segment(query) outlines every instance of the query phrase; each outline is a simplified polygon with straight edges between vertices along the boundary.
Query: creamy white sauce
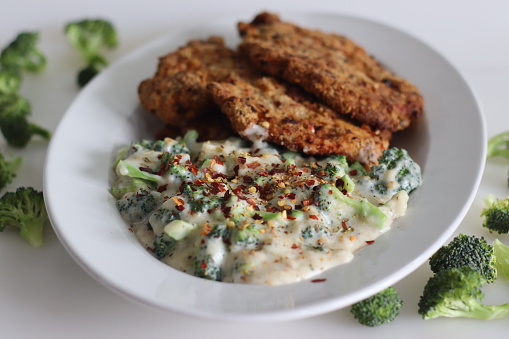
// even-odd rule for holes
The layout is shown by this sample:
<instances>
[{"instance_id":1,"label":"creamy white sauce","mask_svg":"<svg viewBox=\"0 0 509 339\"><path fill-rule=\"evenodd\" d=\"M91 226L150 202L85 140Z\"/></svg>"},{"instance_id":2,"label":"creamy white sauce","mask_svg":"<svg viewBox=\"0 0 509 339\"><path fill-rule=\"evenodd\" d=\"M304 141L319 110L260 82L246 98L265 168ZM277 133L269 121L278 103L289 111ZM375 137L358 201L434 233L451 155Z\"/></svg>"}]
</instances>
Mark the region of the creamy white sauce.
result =
<instances>
[{"instance_id":1,"label":"creamy white sauce","mask_svg":"<svg viewBox=\"0 0 509 339\"><path fill-rule=\"evenodd\" d=\"M326 176L325 165L336 163L297 156L292 160L286 159L267 144L256 142L250 148L242 146L242 141L233 139L217 142L193 143L189 154L170 154L164 166L163 150L170 152L179 141L166 138L164 149L156 152L136 144L117 166L118 181L116 186L122 193L117 193L119 211L142 244L158 255L161 261L181 271L206 278L228 282L276 285L285 284L313 278L329 268L351 261L356 251L372 243L381 235L389 230L394 219L404 216L409 195L404 191L391 191L382 197L366 200L372 190L369 179L357 179L354 191L346 192L342 187L336 188L339 178L347 178L344 169L338 166L334 176ZM127 163L149 175L134 194L126 167ZM260 127L250 131L250 135L260 135L264 129ZM393 180L394 173L387 173L387 181ZM202 202L208 202L202 210ZM144 210L146 215L139 220Z\"/></svg>"}]
</instances>

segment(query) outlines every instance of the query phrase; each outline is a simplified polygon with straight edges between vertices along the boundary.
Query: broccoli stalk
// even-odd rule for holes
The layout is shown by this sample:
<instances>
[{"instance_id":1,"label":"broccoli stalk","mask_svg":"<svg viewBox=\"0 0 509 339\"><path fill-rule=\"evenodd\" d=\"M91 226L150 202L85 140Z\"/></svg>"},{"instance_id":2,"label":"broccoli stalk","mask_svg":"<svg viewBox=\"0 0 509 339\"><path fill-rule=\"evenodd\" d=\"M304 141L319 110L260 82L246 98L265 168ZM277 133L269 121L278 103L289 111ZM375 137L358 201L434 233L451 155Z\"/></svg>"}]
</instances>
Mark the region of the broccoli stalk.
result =
<instances>
[{"instance_id":1,"label":"broccoli stalk","mask_svg":"<svg viewBox=\"0 0 509 339\"><path fill-rule=\"evenodd\" d=\"M496 261L493 246L488 244L483 237L479 238L463 234L459 234L448 244L442 247L430 258L429 263L431 270L435 273L451 268L459 268L464 266L468 266L482 275L487 282L494 282L497 277L497 271L495 265Z\"/></svg>"},{"instance_id":2,"label":"broccoli stalk","mask_svg":"<svg viewBox=\"0 0 509 339\"><path fill-rule=\"evenodd\" d=\"M496 258L495 265L497 272L498 276L503 276L506 282L509 283L509 247L501 242L497 239L495 239L492 245L494 250L494 254Z\"/></svg>"},{"instance_id":3,"label":"broccoli stalk","mask_svg":"<svg viewBox=\"0 0 509 339\"><path fill-rule=\"evenodd\" d=\"M481 217L484 217L483 227L487 228L490 232L496 232L500 234L505 234L509 233L509 196L504 199L496 199L493 195L489 195L485 200L485 208L481 212Z\"/></svg>"},{"instance_id":4,"label":"broccoli stalk","mask_svg":"<svg viewBox=\"0 0 509 339\"><path fill-rule=\"evenodd\" d=\"M22 162L22 157L14 157L9 160L5 159L4 155L0 152L0 189L4 188L16 177L16 173L21 166Z\"/></svg>"},{"instance_id":5,"label":"broccoli stalk","mask_svg":"<svg viewBox=\"0 0 509 339\"><path fill-rule=\"evenodd\" d=\"M501 318L509 314L509 304L497 305L484 305L482 302L484 295L480 288L487 282L482 274L468 266L464 266L459 268L451 268L440 271L430 278L426 284L418 304L418 313L425 319L429 319L441 317L448 317L452 318L459 317L482 319L487 320Z\"/></svg>"},{"instance_id":6,"label":"broccoli stalk","mask_svg":"<svg viewBox=\"0 0 509 339\"><path fill-rule=\"evenodd\" d=\"M117 47L118 43L118 35L113 25L108 21L101 19L87 19L79 21L71 22L65 26L65 35L68 42L80 55L86 64L86 66L78 72L77 82L80 87L84 86L101 71L102 68L108 66L108 62L101 52L105 48L111 49Z\"/></svg>"},{"instance_id":7,"label":"broccoli stalk","mask_svg":"<svg viewBox=\"0 0 509 339\"><path fill-rule=\"evenodd\" d=\"M43 244L43 228L48 218L43 196L42 192L36 190L30 187L20 187L14 192L7 192L0 199L0 231L4 231L7 226L18 227L20 230L20 235L29 243L36 248Z\"/></svg>"},{"instance_id":8,"label":"broccoli stalk","mask_svg":"<svg viewBox=\"0 0 509 339\"><path fill-rule=\"evenodd\" d=\"M350 310L354 317L363 325L373 327L382 325L391 322L398 316L403 303L396 289L391 286L375 295L352 305Z\"/></svg>"}]
</instances>

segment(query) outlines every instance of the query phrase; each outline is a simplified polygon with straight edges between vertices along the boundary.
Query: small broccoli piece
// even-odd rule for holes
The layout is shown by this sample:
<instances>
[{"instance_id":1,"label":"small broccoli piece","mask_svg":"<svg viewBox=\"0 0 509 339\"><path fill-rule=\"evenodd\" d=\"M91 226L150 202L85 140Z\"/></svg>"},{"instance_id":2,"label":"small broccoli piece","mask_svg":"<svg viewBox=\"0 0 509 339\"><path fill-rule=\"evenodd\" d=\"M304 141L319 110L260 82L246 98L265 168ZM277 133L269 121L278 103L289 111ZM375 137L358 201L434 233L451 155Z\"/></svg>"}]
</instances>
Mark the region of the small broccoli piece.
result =
<instances>
[{"instance_id":1,"label":"small broccoli piece","mask_svg":"<svg viewBox=\"0 0 509 339\"><path fill-rule=\"evenodd\" d=\"M509 130L496 135L489 139L487 147L487 159L495 157L501 157L509 160Z\"/></svg>"},{"instance_id":2,"label":"small broccoli piece","mask_svg":"<svg viewBox=\"0 0 509 339\"><path fill-rule=\"evenodd\" d=\"M159 259L161 259L167 256L171 249L175 244L176 241L170 237L165 233L160 234L162 235L157 236L153 244L153 252L155 256Z\"/></svg>"},{"instance_id":3,"label":"small broccoli piece","mask_svg":"<svg viewBox=\"0 0 509 339\"><path fill-rule=\"evenodd\" d=\"M21 236L34 247L40 247L43 243L43 232L44 226L48 218L44 202L43 193L30 187L20 187L14 192L6 192L0 199L0 231L4 231L7 226L19 227Z\"/></svg>"},{"instance_id":4,"label":"small broccoli piece","mask_svg":"<svg viewBox=\"0 0 509 339\"><path fill-rule=\"evenodd\" d=\"M351 198L345 195L337 188L329 184L325 183L320 186L315 195L315 196L321 196L318 201L322 205L317 207L320 209L326 211L327 207L330 202L328 199L333 198L355 209L360 218L369 219L371 224L378 228L382 228L385 223L387 216L377 207L366 200L359 200Z\"/></svg>"},{"instance_id":5,"label":"small broccoli piece","mask_svg":"<svg viewBox=\"0 0 509 339\"><path fill-rule=\"evenodd\" d=\"M220 281L222 280L223 273L221 267L215 262L213 257L208 254L202 258L198 258L195 262L195 274L197 277L204 278L209 280Z\"/></svg>"},{"instance_id":6,"label":"small broccoli piece","mask_svg":"<svg viewBox=\"0 0 509 339\"><path fill-rule=\"evenodd\" d=\"M509 283L509 247L497 239L495 239L492 245L494 250L495 258L496 256L495 266L497 270L497 276L504 276L505 281Z\"/></svg>"},{"instance_id":7,"label":"small broccoli piece","mask_svg":"<svg viewBox=\"0 0 509 339\"><path fill-rule=\"evenodd\" d=\"M39 34L35 32L22 32L0 53L0 66L32 72L39 72L45 69L47 63L47 59L40 49L37 46Z\"/></svg>"},{"instance_id":8,"label":"small broccoli piece","mask_svg":"<svg viewBox=\"0 0 509 339\"><path fill-rule=\"evenodd\" d=\"M505 234L509 233L509 197L502 199L496 199L493 195L489 195L485 200L485 208L481 212L481 217L484 217L483 227L487 228L490 232L496 232L500 234Z\"/></svg>"},{"instance_id":9,"label":"small broccoli piece","mask_svg":"<svg viewBox=\"0 0 509 339\"><path fill-rule=\"evenodd\" d=\"M16 173L21 166L22 162L22 157L14 157L9 160L5 159L4 155L0 152L0 189L4 188L16 177Z\"/></svg>"},{"instance_id":10,"label":"small broccoli piece","mask_svg":"<svg viewBox=\"0 0 509 339\"><path fill-rule=\"evenodd\" d=\"M106 20L102 19L83 19L85 20L71 22L66 25L64 30L66 38L69 43L80 55L87 65L78 73L77 82L80 87L83 87L105 67L109 64L105 57L101 54L103 49L111 49L117 47L118 43L118 35L116 30L112 24Z\"/></svg>"},{"instance_id":11,"label":"small broccoli piece","mask_svg":"<svg viewBox=\"0 0 509 339\"><path fill-rule=\"evenodd\" d=\"M403 303L396 289L392 287L386 289L371 297L352 305L350 311L359 322L363 325L374 327L389 323L395 319L399 314Z\"/></svg>"},{"instance_id":12,"label":"small broccoli piece","mask_svg":"<svg viewBox=\"0 0 509 339\"><path fill-rule=\"evenodd\" d=\"M132 224L143 220L158 207L162 198L161 194L159 192L142 189L141 190L127 194L116 202L116 206L119 212L126 222Z\"/></svg>"},{"instance_id":13,"label":"small broccoli piece","mask_svg":"<svg viewBox=\"0 0 509 339\"><path fill-rule=\"evenodd\" d=\"M431 269L434 273L451 268L459 268L464 266L468 266L482 274L486 281L491 283L497 279L497 271L495 267L496 259L494 253L493 246L487 243L483 237L479 238L463 234L459 234L448 244L442 247L430 258L429 263Z\"/></svg>"},{"instance_id":14,"label":"small broccoli piece","mask_svg":"<svg viewBox=\"0 0 509 339\"><path fill-rule=\"evenodd\" d=\"M487 320L501 318L509 314L509 304L497 305L484 305L482 302L484 295L481 289L486 283L486 280L482 274L468 266L464 266L459 268L453 268L442 270L438 272L428 280L418 303L418 313L425 319L431 319L441 317L448 317L452 318L459 317L481 319Z\"/></svg>"},{"instance_id":15,"label":"small broccoli piece","mask_svg":"<svg viewBox=\"0 0 509 339\"><path fill-rule=\"evenodd\" d=\"M152 182L155 184L159 183L160 179L162 179L158 175L144 171L127 162L123 160L120 160L117 165L116 169L117 175L122 176L127 176L127 177L140 179Z\"/></svg>"},{"instance_id":16,"label":"small broccoli piece","mask_svg":"<svg viewBox=\"0 0 509 339\"><path fill-rule=\"evenodd\" d=\"M412 160L406 150L394 147L384 151L382 156L379 160L379 165L373 166L369 174L371 178L378 182L374 185L382 194L386 194L388 190L394 193L404 189L407 193L410 193L422 184L422 177L419 165ZM386 180L388 171L395 171L393 180L389 181Z\"/></svg>"},{"instance_id":17,"label":"small broccoli piece","mask_svg":"<svg viewBox=\"0 0 509 339\"><path fill-rule=\"evenodd\" d=\"M28 121L28 117L31 113L31 108L30 104L27 100L16 94L11 94L9 95L0 95L0 129L9 145L16 147L25 147L34 135L38 135L48 140L51 136L50 132L34 123Z\"/></svg>"},{"instance_id":18,"label":"small broccoli piece","mask_svg":"<svg viewBox=\"0 0 509 339\"><path fill-rule=\"evenodd\" d=\"M190 184L186 184L183 188L182 194L186 197L189 204L193 212L204 212L208 210L211 210L221 205L223 199L215 195L211 194L210 190L206 186Z\"/></svg>"}]
</instances>

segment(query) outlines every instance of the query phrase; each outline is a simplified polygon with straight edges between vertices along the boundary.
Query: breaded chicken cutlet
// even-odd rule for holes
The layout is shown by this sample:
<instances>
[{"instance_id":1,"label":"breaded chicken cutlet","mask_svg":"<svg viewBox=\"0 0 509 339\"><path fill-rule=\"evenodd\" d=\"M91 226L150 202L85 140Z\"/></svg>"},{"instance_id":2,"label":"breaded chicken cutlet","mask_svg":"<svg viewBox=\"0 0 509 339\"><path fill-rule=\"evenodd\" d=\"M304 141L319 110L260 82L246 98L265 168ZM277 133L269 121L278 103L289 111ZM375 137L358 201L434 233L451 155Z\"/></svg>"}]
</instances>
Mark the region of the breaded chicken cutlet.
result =
<instances>
[{"instance_id":1,"label":"breaded chicken cutlet","mask_svg":"<svg viewBox=\"0 0 509 339\"><path fill-rule=\"evenodd\" d=\"M284 83L261 73L245 58L225 46L221 38L212 38L205 41L194 41L160 59L158 69L153 77L142 82L139 87L140 104L172 127L166 130L170 133L190 127L195 121L206 120L222 121L213 117L218 107L225 113L235 132L246 138L253 140L254 135L249 132L257 127L265 130L262 140L284 146L292 150L315 155L341 154L347 156L349 161L359 161L368 166L374 164L388 146L391 133L375 131L366 126L360 127L342 118L311 96L295 86Z\"/></svg>"},{"instance_id":2,"label":"breaded chicken cutlet","mask_svg":"<svg viewBox=\"0 0 509 339\"><path fill-rule=\"evenodd\" d=\"M405 129L423 113L424 100L415 86L385 69L361 47L351 40L340 35L302 28L296 25L281 21L278 15L265 12L256 16L251 23L238 23L238 29L243 39L239 47L260 70L300 86L317 97L338 113L347 114L353 118L376 128L394 131Z\"/></svg>"}]
</instances>

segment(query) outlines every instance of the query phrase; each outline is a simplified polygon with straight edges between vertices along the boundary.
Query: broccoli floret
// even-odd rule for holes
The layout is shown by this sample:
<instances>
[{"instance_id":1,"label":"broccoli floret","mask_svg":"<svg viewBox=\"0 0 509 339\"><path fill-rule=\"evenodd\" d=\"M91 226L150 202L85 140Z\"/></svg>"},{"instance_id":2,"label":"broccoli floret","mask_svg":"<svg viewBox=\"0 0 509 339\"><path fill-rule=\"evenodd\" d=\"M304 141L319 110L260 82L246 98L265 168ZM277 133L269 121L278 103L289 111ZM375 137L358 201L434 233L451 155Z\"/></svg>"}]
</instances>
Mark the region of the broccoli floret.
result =
<instances>
[{"instance_id":1,"label":"broccoli floret","mask_svg":"<svg viewBox=\"0 0 509 339\"><path fill-rule=\"evenodd\" d=\"M0 231L4 231L7 226L19 227L21 236L34 247L40 247L43 243L43 232L44 226L48 218L44 202L43 193L31 187L20 187L14 192L6 192L0 199Z\"/></svg>"},{"instance_id":2,"label":"broccoli floret","mask_svg":"<svg viewBox=\"0 0 509 339\"><path fill-rule=\"evenodd\" d=\"M124 220L130 224L140 222L144 219L157 208L161 201L162 197L160 193L155 191L149 191L141 188L139 191L127 194L116 202L117 208Z\"/></svg>"},{"instance_id":3,"label":"broccoli floret","mask_svg":"<svg viewBox=\"0 0 509 339\"><path fill-rule=\"evenodd\" d=\"M485 208L481 212L481 217L485 217L482 226L486 228L491 232L496 232L500 234L505 234L509 233L509 197L502 199L496 199L493 195L489 195L485 200Z\"/></svg>"},{"instance_id":4,"label":"broccoli floret","mask_svg":"<svg viewBox=\"0 0 509 339\"><path fill-rule=\"evenodd\" d=\"M198 258L195 262L195 275L198 277L216 281L221 281L223 273L221 267L216 263L211 255L207 255L202 258Z\"/></svg>"},{"instance_id":5,"label":"broccoli floret","mask_svg":"<svg viewBox=\"0 0 509 339\"><path fill-rule=\"evenodd\" d=\"M190 184L186 184L183 188L182 194L186 197L189 204L193 212L204 212L208 210L211 210L221 205L223 199L215 195L211 194L209 189L205 186Z\"/></svg>"},{"instance_id":6,"label":"broccoli floret","mask_svg":"<svg viewBox=\"0 0 509 339\"><path fill-rule=\"evenodd\" d=\"M497 272L497 276L504 276L505 281L509 283L509 247L497 239L496 238L492 244L494 252L496 258L495 265Z\"/></svg>"},{"instance_id":7,"label":"broccoli floret","mask_svg":"<svg viewBox=\"0 0 509 339\"><path fill-rule=\"evenodd\" d=\"M80 21L70 22L65 27L65 35L69 43L80 55L87 65L78 73L77 82L80 87L84 86L105 67L109 64L105 57L101 54L103 49L111 49L117 47L118 43L118 35L116 30L112 24L108 21L103 19L85 19Z\"/></svg>"},{"instance_id":8,"label":"broccoli floret","mask_svg":"<svg viewBox=\"0 0 509 339\"><path fill-rule=\"evenodd\" d=\"M22 32L0 53L0 65L4 67L33 72L39 72L45 69L47 63L47 59L40 49L37 46L39 34L35 32Z\"/></svg>"},{"instance_id":9,"label":"broccoli floret","mask_svg":"<svg viewBox=\"0 0 509 339\"><path fill-rule=\"evenodd\" d=\"M165 233L160 234L162 235L157 236L153 244L153 252L155 256L159 259L161 259L167 256L171 249L175 244L176 241L170 237Z\"/></svg>"},{"instance_id":10,"label":"broccoli floret","mask_svg":"<svg viewBox=\"0 0 509 339\"><path fill-rule=\"evenodd\" d=\"M489 139L487 147L487 159L495 157L502 157L509 160L509 131L506 131L494 136Z\"/></svg>"},{"instance_id":11,"label":"broccoli floret","mask_svg":"<svg viewBox=\"0 0 509 339\"><path fill-rule=\"evenodd\" d=\"M16 173L21 166L22 162L22 157L14 157L9 160L5 159L4 155L0 152L0 190L9 184L16 177Z\"/></svg>"},{"instance_id":12,"label":"broccoli floret","mask_svg":"<svg viewBox=\"0 0 509 339\"><path fill-rule=\"evenodd\" d=\"M9 145L16 147L25 147L31 139L33 135L38 135L48 140L51 136L50 132L34 123L28 121L28 117L31 113L31 108L30 104L27 100L16 94L12 94L8 95L0 95L0 129Z\"/></svg>"},{"instance_id":13,"label":"broccoli floret","mask_svg":"<svg viewBox=\"0 0 509 339\"><path fill-rule=\"evenodd\" d=\"M391 322L399 315L403 302L401 299L399 294L395 288L390 287L371 297L352 305L350 310L354 317L363 325L373 327L382 325Z\"/></svg>"},{"instance_id":14,"label":"broccoli floret","mask_svg":"<svg viewBox=\"0 0 509 339\"><path fill-rule=\"evenodd\" d=\"M509 304L497 305L485 305L481 302L485 294L481 291L482 286L486 284L486 280L482 274L468 266L464 266L459 268L452 268L439 271L428 280L418 303L418 313L425 319L429 319L441 317L449 317L451 318L460 317L482 319L494 319L503 317L509 314Z\"/></svg>"},{"instance_id":15,"label":"broccoli floret","mask_svg":"<svg viewBox=\"0 0 509 339\"><path fill-rule=\"evenodd\" d=\"M369 176L378 182L374 185L382 194L386 194L388 190L394 193L404 189L407 193L411 193L415 189L421 185L422 181L421 171L419 165L412 160L406 150L395 147L385 150L379 160L379 165L373 166L369 174ZM386 181L386 171L395 171L393 181Z\"/></svg>"},{"instance_id":16,"label":"broccoli floret","mask_svg":"<svg viewBox=\"0 0 509 339\"><path fill-rule=\"evenodd\" d=\"M459 234L448 244L442 247L430 258L429 263L431 269L434 273L451 268L459 268L464 266L468 266L482 274L486 281L491 283L497 279L497 271L495 267L496 259L494 253L493 246L487 243L483 237L480 238L463 234Z\"/></svg>"}]
</instances>

